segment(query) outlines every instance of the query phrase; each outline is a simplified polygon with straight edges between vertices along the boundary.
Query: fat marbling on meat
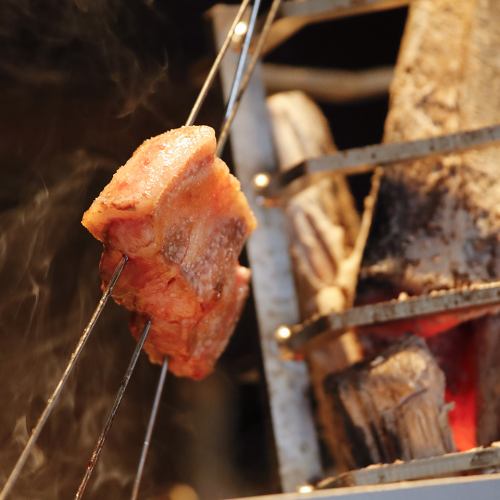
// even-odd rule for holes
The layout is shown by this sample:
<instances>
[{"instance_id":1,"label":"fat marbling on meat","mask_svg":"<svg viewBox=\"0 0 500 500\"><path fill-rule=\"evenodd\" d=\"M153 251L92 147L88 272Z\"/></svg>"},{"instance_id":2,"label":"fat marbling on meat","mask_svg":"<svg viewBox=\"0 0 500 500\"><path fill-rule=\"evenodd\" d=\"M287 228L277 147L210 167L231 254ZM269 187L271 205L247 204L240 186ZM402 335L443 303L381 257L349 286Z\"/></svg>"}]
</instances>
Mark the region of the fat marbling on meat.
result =
<instances>
[{"instance_id":1,"label":"fat marbling on meat","mask_svg":"<svg viewBox=\"0 0 500 500\"><path fill-rule=\"evenodd\" d=\"M169 359L169 369L175 374L199 379L209 374L232 334L248 292L249 270L238 265L238 257L246 239L255 227L255 220L236 178L231 175L225 163L215 156L216 141L213 129L206 126L191 126L172 130L144 142L118 171L84 215L82 223L104 246L100 267L104 287L124 254L129 260L113 292L114 300L132 312L131 331L137 338L148 317L153 323L144 348L152 363L161 363L166 355Z\"/></svg>"}]
</instances>

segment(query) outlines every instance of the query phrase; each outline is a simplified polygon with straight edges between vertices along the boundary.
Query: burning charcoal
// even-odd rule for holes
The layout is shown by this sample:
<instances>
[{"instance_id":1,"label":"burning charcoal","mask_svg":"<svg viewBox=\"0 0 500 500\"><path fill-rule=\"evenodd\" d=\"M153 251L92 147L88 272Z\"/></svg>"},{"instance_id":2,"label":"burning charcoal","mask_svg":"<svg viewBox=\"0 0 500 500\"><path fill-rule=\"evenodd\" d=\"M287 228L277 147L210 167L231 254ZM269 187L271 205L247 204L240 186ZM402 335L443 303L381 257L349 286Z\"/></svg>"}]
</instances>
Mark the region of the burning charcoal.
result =
<instances>
[{"instance_id":1,"label":"burning charcoal","mask_svg":"<svg viewBox=\"0 0 500 500\"><path fill-rule=\"evenodd\" d=\"M353 469L381 462L387 463L399 459L407 460L439 455L455 450L447 418L448 408L444 400L445 386L444 375L426 346L424 341L416 337L410 337L396 344L369 362L357 365L341 373L330 375L324 382L331 420L335 423L335 434L337 445L336 459L341 469Z\"/></svg>"},{"instance_id":2,"label":"burning charcoal","mask_svg":"<svg viewBox=\"0 0 500 500\"><path fill-rule=\"evenodd\" d=\"M500 183L498 173L500 150L497 145L482 150L421 160L385 168L382 176L374 222L365 253L358 298L361 303L397 296L401 291L413 294L426 294L434 290L456 288L500 279L500 213L499 209ZM391 91L391 102L385 130L385 141L390 142L417 139L500 123L500 4L496 2L476 2L472 0L418 0L412 3ZM470 341L465 337L477 335L475 326L466 327L466 336L457 324L498 310L498 306L454 316L453 321L442 321L446 314L427 321L428 330L417 332L425 338L443 333L444 337L428 343L446 371L448 393L456 405L452 421L455 440L461 450L477 445L476 435L484 435L483 431L474 429L478 408L490 415L497 414L495 401L485 396L486 389L482 388L488 377L477 376L476 371L482 362L477 353L486 351L498 329L492 328ZM490 431L500 426L489 422L489 441L499 438ZM403 330L417 333L416 325L405 324ZM454 362L445 356L453 353ZM465 359L461 366L457 359Z\"/></svg>"},{"instance_id":3,"label":"burning charcoal","mask_svg":"<svg viewBox=\"0 0 500 500\"><path fill-rule=\"evenodd\" d=\"M497 201L500 196L498 169L500 150L497 146L480 151L406 163L385 169L381 184L375 222L367 247L363 264L363 275L391 285L395 289L425 294L437 288L451 288L500 278L500 213ZM417 139L500 123L500 61L497 54L500 44L500 6L499 2L478 3L471 0L419 0L412 5L391 91L391 104L385 130L385 140L389 142Z\"/></svg>"}]
</instances>

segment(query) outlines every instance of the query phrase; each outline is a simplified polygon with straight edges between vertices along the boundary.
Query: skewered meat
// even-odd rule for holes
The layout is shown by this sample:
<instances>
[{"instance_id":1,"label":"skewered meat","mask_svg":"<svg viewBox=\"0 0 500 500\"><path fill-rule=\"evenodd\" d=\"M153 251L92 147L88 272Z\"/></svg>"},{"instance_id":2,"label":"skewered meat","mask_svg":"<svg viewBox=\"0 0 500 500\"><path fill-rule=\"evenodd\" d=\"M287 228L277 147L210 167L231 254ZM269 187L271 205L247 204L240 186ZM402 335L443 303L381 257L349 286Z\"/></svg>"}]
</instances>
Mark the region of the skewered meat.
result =
<instances>
[{"instance_id":1,"label":"skewered meat","mask_svg":"<svg viewBox=\"0 0 500 500\"><path fill-rule=\"evenodd\" d=\"M255 221L237 180L230 173L223 161L215 157L215 132L208 126L191 126L173 130L146 141L118 171L84 215L82 223L104 246L100 269L104 287L124 254L129 260L113 292L114 300L134 312L130 328L136 337L149 317L153 323L144 348L152 362L161 363L165 355L169 357L169 369L177 375L200 379L210 372L232 333L248 291L249 271L238 265L238 256L246 239L255 226Z\"/></svg>"}]
</instances>

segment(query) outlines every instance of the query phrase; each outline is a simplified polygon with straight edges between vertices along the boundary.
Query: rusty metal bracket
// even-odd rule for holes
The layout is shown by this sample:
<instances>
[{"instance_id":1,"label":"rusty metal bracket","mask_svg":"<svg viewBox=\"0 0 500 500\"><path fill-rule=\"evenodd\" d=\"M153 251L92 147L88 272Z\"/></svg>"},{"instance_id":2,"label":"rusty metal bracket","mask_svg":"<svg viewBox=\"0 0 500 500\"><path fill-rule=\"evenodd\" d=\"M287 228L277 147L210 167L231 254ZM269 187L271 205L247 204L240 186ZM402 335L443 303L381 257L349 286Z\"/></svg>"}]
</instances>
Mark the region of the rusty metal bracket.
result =
<instances>
[{"instance_id":1,"label":"rusty metal bracket","mask_svg":"<svg viewBox=\"0 0 500 500\"><path fill-rule=\"evenodd\" d=\"M309 175L339 173L346 175L356 173L362 173L373 170L377 166L387 166L395 163L437 156L445 154L454 154L468 150L491 146L500 143L500 124L496 125L418 140L396 143L380 144L354 148L323 156L309 159L283 172L259 172L254 179L255 188L258 194L267 198L279 197L291 183Z\"/></svg>"},{"instance_id":2,"label":"rusty metal bracket","mask_svg":"<svg viewBox=\"0 0 500 500\"><path fill-rule=\"evenodd\" d=\"M429 295L411 297L372 304L354 307L344 312L315 317L303 323L290 326L282 325L276 329L276 337L283 347L294 352L300 352L309 341L326 333L339 336L349 328L362 327L446 312L449 313L467 309L485 307L500 304L500 281L487 284L474 286L470 288L459 290L433 292Z\"/></svg>"}]
</instances>

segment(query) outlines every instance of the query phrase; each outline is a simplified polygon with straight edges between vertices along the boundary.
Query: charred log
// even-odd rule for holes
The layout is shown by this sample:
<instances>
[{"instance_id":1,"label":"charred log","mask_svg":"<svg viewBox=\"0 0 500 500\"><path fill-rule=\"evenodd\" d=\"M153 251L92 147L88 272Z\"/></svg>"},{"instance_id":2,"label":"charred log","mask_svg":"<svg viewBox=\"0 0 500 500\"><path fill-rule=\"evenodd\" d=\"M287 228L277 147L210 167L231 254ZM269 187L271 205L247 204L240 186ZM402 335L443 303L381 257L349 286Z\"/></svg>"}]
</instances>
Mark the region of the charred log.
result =
<instances>
[{"instance_id":1,"label":"charred log","mask_svg":"<svg viewBox=\"0 0 500 500\"><path fill-rule=\"evenodd\" d=\"M368 362L356 365L342 373L330 375L324 383L331 416L336 422L335 426L337 443L344 451L344 463L340 464L342 469L350 469L362 467L375 463L388 463L398 459L408 460L439 455L455 450L447 418L448 408L444 401L445 381L443 373L423 341L415 337L409 337L391 347Z\"/></svg>"},{"instance_id":2,"label":"charred log","mask_svg":"<svg viewBox=\"0 0 500 500\"><path fill-rule=\"evenodd\" d=\"M481 151L398 165L385 170L381 184L375 222L365 254L363 275L390 284L394 289L420 293L439 288L447 288L498 279L500 275L500 212L497 201L500 195L498 172L500 148L493 147ZM500 3L471 0L418 0L412 4L391 90L391 104L385 130L385 141L389 142L415 139L500 123Z\"/></svg>"},{"instance_id":3,"label":"charred log","mask_svg":"<svg viewBox=\"0 0 500 500\"><path fill-rule=\"evenodd\" d=\"M500 354L500 316L496 316L484 318L476 322L477 367L478 387L477 402L478 410L477 433L477 440L478 444L485 445L497 440L500 435L500 378L498 374Z\"/></svg>"},{"instance_id":4,"label":"charred log","mask_svg":"<svg viewBox=\"0 0 500 500\"><path fill-rule=\"evenodd\" d=\"M401 164L385 169L381 181L374 221L363 260L363 268L358 298L362 303L395 296L401 291L413 294L428 293L437 289L456 288L500 279L500 183L498 175L500 150L497 146L482 150ZM500 123L500 3L477 0L417 0L412 3L392 86L390 109L385 128L385 142L417 139ZM467 363L459 368L470 380L465 382L458 369L445 369L448 387L462 387L452 395L456 405L452 423L457 446L461 449L498 439L500 427L496 399L497 389L493 367L498 352L496 336L498 320L493 318L464 326L468 333L460 342L460 355ZM442 365L451 363L444 355L457 332L444 333L449 338L433 340L430 345ZM498 308L476 311L475 317L498 312ZM469 344L473 345L473 354L465 356ZM421 332L426 338L439 332ZM457 318L458 322L464 321L469 318ZM459 366L456 352L454 363Z\"/></svg>"},{"instance_id":5,"label":"charred log","mask_svg":"<svg viewBox=\"0 0 500 500\"><path fill-rule=\"evenodd\" d=\"M352 304L361 257L361 248L359 244L360 220L352 197L344 177L338 176L312 184L289 199L286 209L290 224L290 242L302 319L306 319L313 314L344 310ZM317 156L333 150L335 146L326 119L314 102L301 92L288 92L274 95L268 99L279 163L284 170L308 157ZM333 422L329 414L323 389L323 382L326 376L344 369L360 359L361 353L359 344L353 332L347 332L342 337L324 342L308 350L307 359L322 432L332 455L337 458L339 448L334 436Z\"/></svg>"}]
</instances>

